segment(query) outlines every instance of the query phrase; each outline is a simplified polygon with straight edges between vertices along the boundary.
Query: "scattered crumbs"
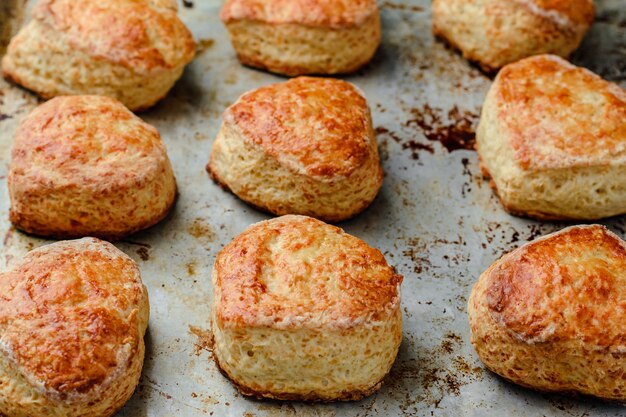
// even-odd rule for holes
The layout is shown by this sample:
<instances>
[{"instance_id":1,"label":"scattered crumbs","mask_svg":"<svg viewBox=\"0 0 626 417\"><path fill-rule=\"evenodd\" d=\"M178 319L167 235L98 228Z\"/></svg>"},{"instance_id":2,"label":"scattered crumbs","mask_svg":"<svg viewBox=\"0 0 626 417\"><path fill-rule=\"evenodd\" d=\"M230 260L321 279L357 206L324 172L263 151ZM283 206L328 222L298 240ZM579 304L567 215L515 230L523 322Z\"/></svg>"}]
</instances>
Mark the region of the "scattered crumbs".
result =
<instances>
[{"instance_id":1,"label":"scattered crumbs","mask_svg":"<svg viewBox=\"0 0 626 417\"><path fill-rule=\"evenodd\" d=\"M433 145L421 143L413 139L407 140L403 140L400 136L395 133L384 127L380 126L375 129L376 135L384 135L389 137L397 143L401 144L403 150L410 150L412 159L418 160L420 151L425 151L432 154L434 153L434 149Z\"/></svg>"},{"instance_id":2,"label":"scattered crumbs","mask_svg":"<svg viewBox=\"0 0 626 417\"><path fill-rule=\"evenodd\" d=\"M199 39L196 43L196 54L200 54L212 47L215 41L214 40L209 38L210 39Z\"/></svg>"},{"instance_id":3,"label":"scattered crumbs","mask_svg":"<svg viewBox=\"0 0 626 417\"><path fill-rule=\"evenodd\" d=\"M429 269L431 265L427 250L427 246L425 242L424 242L418 238L410 238L406 240L407 245L407 249L403 250L402 254L410 259L413 263L413 272L419 274Z\"/></svg>"},{"instance_id":4,"label":"scattered crumbs","mask_svg":"<svg viewBox=\"0 0 626 417\"><path fill-rule=\"evenodd\" d=\"M150 258L150 256L148 248L142 246L136 250L137 255L139 256L142 261L148 261Z\"/></svg>"},{"instance_id":5,"label":"scattered crumbs","mask_svg":"<svg viewBox=\"0 0 626 417\"><path fill-rule=\"evenodd\" d=\"M475 113L467 111L462 111L456 106L447 112L448 123L444 122L446 114L440 109L435 109L426 104L422 109L411 109L413 118L405 122L405 127L415 127L419 128L428 140L440 142L449 152L461 149L470 150L475 150L475 126L479 119L479 115Z\"/></svg>"},{"instance_id":6,"label":"scattered crumbs","mask_svg":"<svg viewBox=\"0 0 626 417\"><path fill-rule=\"evenodd\" d=\"M195 353L198 357L203 351L209 352L209 354L212 354L213 342L213 336L211 330L205 330L195 326L189 325L189 332L195 336L196 336L196 340L194 343L195 349Z\"/></svg>"},{"instance_id":7,"label":"scattered crumbs","mask_svg":"<svg viewBox=\"0 0 626 417\"><path fill-rule=\"evenodd\" d=\"M192 398L196 398L199 396L194 392L192 392L191 395Z\"/></svg>"}]
</instances>

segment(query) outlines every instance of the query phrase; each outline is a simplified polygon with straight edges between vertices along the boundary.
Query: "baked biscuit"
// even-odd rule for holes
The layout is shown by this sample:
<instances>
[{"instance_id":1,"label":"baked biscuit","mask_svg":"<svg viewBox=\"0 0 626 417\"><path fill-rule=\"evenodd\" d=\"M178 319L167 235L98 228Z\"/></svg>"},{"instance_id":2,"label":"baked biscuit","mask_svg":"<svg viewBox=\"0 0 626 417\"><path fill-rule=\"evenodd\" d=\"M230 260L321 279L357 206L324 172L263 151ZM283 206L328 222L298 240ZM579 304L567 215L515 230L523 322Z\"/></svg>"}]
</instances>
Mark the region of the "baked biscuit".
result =
<instances>
[{"instance_id":1,"label":"baked biscuit","mask_svg":"<svg viewBox=\"0 0 626 417\"><path fill-rule=\"evenodd\" d=\"M176 15L176 0L108 0L104 2L96 0L40 0L33 10L31 21L12 39L2 63L2 67L5 77L46 98L64 95L96 94L116 98L132 110L140 110L150 107L163 98L181 75L186 64L191 61L195 52L194 41L189 31Z\"/></svg>"},{"instance_id":2,"label":"baked biscuit","mask_svg":"<svg viewBox=\"0 0 626 417\"><path fill-rule=\"evenodd\" d=\"M22 122L15 136L8 178L8 185L11 204L10 219L17 228L32 234L57 238L94 236L111 240L118 239L153 225L166 216L175 201L176 184L166 150L156 129L142 121L116 100L100 96L66 96L53 99L34 109Z\"/></svg>"},{"instance_id":3,"label":"baked biscuit","mask_svg":"<svg viewBox=\"0 0 626 417\"><path fill-rule=\"evenodd\" d=\"M147 291L142 282L138 267L129 257L109 243L92 238L60 242L34 249L18 264L8 271L0 274L0 344L0 414L8 416L108 417L120 409L131 396L139 380L143 364L145 348L143 339L148 324L149 308Z\"/></svg>"},{"instance_id":4,"label":"baked biscuit","mask_svg":"<svg viewBox=\"0 0 626 417\"><path fill-rule=\"evenodd\" d=\"M213 271L214 297L212 307L213 352L217 365L244 395L277 399L315 401L357 400L378 390L395 359L402 337L402 320L399 289L402 279L388 264L380 252L338 228L308 217L289 215L253 225L236 238L219 253Z\"/></svg>"},{"instance_id":5,"label":"baked biscuit","mask_svg":"<svg viewBox=\"0 0 626 417\"><path fill-rule=\"evenodd\" d=\"M576 67L555 56L536 56L507 66L500 71L487 95L477 133L477 148L485 173L489 176L504 206L510 213L542 219L597 219L626 213L626 91L615 84L606 81L585 69Z\"/></svg>"},{"instance_id":6,"label":"baked biscuit","mask_svg":"<svg viewBox=\"0 0 626 417\"><path fill-rule=\"evenodd\" d=\"M515 383L538 390L552 392L575 392L613 400L626 401L626 327L626 276L626 243L601 225L571 227L529 243L503 257L481 275L470 296L468 310L473 345L481 359L490 370Z\"/></svg>"},{"instance_id":7,"label":"baked biscuit","mask_svg":"<svg viewBox=\"0 0 626 417\"><path fill-rule=\"evenodd\" d=\"M595 12L593 0L432 0L432 25L433 33L461 51L466 58L477 63L486 71L494 71L505 65L533 55L544 54L554 54L567 58L579 45L593 22Z\"/></svg>"},{"instance_id":8,"label":"baked biscuit","mask_svg":"<svg viewBox=\"0 0 626 417\"><path fill-rule=\"evenodd\" d=\"M353 72L369 62L380 44L381 34L379 10L375 0L226 0L220 15L229 32L232 43L240 61L244 64L291 76L310 74L332 74Z\"/></svg>"},{"instance_id":9,"label":"baked biscuit","mask_svg":"<svg viewBox=\"0 0 626 417\"><path fill-rule=\"evenodd\" d=\"M300 77L286 82L263 87L243 95L239 100L225 111L222 126L214 143L207 169L216 181L246 202L275 214L302 214L333 222L344 220L361 212L372 202L381 187L383 176L369 109L365 99L358 89L347 82L331 79Z\"/></svg>"}]
</instances>

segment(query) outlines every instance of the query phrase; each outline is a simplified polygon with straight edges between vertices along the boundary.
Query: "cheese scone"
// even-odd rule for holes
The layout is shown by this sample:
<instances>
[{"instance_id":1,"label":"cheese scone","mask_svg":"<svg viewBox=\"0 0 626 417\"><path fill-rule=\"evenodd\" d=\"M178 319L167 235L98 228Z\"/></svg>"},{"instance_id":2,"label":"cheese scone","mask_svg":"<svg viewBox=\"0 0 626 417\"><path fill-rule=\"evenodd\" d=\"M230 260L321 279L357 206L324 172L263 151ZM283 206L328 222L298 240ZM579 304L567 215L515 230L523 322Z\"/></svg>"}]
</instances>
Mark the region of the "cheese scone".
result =
<instances>
[{"instance_id":1,"label":"cheese scone","mask_svg":"<svg viewBox=\"0 0 626 417\"><path fill-rule=\"evenodd\" d=\"M32 234L60 239L93 236L110 240L119 239L155 224L165 217L173 205L176 194L176 183L166 150L156 129L142 121L116 100L101 96L66 96L55 98L37 107L22 121L14 140L8 178L8 186L11 205L10 220L19 229Z\"/></svg>"},{"instance_id":2,"label":"cheese scone","mask_svg":"<svg viewBox=\"0 0 626 417\"><path fill-rule=\"evenodd\" d=\"M189 31L176 14L177 8L175 0L39 0L32 13L32 20L12 39L2 62L4 76L47 99L62 95L96 94L116 98L133 111L146 109L164 97L182 73L185 66L194 56L196 47Z\"/></svg>"},{"instance_id":3,"label":"cheese scone","mask_svg":"<svg viewBox=\"0 0 626 417\"><path fill-rule=\"evenodd\" d=\"M626 242L600 225L571 227L529 243L504 256L481 275L470 296L468 308L472 344L481 359L490 370L517 384L542 391L555 392L575 392L607 399L626 401L626 275Z\"/></svg>"},{"instance_id":4,"label":"cheese scone","mask_svg":"<svg viewBox=\"0 0 626 417\"><path fill-rule=\"evenodd\" d=\"M63 417L108 417L120 409L131 396L140 378L145 353L144 336L148 324L149 310L148 295L137 266L129 257L109 243L92 238L85 238L80 240L59 242L33 250L19 263L6 272L0 273L0 345L0 414L9 417L44 416Z\"/></svg>"},{"instance_id":5,"label":"cheese scone","mask_svg":"<svg viewBox=\"0 0 626 417\"><path fill-rule=\"evenodd\" d=\"M369 108L361 92L351 84L341 80L306 77L299 77L286 82L266 86L245 94L225 111L221 129L213 145L207 168L213 179L243 200L259 208L278 215L291 214L302 214L333 222L344 220L361 212L374 200L382 184L383 175Z\"/></svg>"},{"instance_id":6,"label":"cheese scone","mask_svg":"<svg viewBox=\"0 0 626 417\"><path fill-rule=\"evenodd\" d=\"M477 63L486 71L495 71L505 65L533 55L544 54L554 54L566 58L579 46L584 36L593 23L595 12L593 0L432 0L432 27L433 33L461 51L466 58Z\"/></svg>"},{"instance_id":7,"label":"cheese scone","mask_svg":"<svg viewBox=\"0 0 626 417\"><path fill-rule=\"evenodd\" d=\"M477 134L477 148L484 172L492 178L492 184L506 209L511 213L541 219L597 219L626 213L626 103L626 90L605 80L585 69L573 66L559 57L543 55L529 58L504 67L495 79L484 104Z\"/></svg>"},{"instance_id":8,"label":"cheese scone","mask_svg":"<svg viewBox=\"0 0 626 417\"><path fill-rule=\"evenodd\" d=\"M402 337L402 319L399 288L403 279L387 263L381 252L338 228L309 217L290 215L255 224L238 236L219 253L213 269L213 300L211 318L214 341L213 352L217 365L244 395L285 400L325 401L357 400L378 390L396 358Z\"/></svg>"},{"instance_id":9,"label":"cheese scone","mask_svg":"<svg viewBox=\"0 0 626 417\"><path fill-rule=\"evenodd\" d=\"M381 26L378 6L375 0L226 0L221 12L221 18L228 29L233 46L240 60L243 64L268 70L277 73L292 76L310 74L332 74L353 72L370 61L379 45L381 38Z\"/></svg>"}]
</instances>

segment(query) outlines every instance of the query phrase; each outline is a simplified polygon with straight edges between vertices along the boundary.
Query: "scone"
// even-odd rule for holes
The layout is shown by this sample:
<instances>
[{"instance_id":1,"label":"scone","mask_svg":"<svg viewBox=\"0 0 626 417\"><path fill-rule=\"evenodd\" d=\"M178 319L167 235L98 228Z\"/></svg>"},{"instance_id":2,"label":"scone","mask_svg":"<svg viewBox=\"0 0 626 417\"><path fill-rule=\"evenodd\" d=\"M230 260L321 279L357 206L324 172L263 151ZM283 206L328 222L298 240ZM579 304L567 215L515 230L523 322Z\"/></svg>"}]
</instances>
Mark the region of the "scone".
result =
<instances>
[{"instance_id":1,"label":"scone","mask_svg":"<svg viewBox=\"0 0 626 417\"><path fill-rule=\"evenodd\" d=\"M349 218L364 210L374 199L382 184L383 175L369 109L365 99L358 89L346 82L333 79L301 77L289 81L260 88L244 95L224 112L222 127L214 143L207 169L215 180L243 200L259 208L278 215L289 214L302 214L333 222Z\"/></svg>"},{"instance_id":2,"label":"scone","mask_svg":"<svg viewBox=\"0 0 626 417\"><path fill-rule=\"evenodd\" d=\"M344 400L357 400L378 390L396 357L402 337L402 320L399 289L402 279L388 264L380 252L338 228L308 217L289 215L253 225L236 238L219 253L213 271L212 331L214 336L213 352L217 365L244 395L285 400L325 401Z\"/></svg>"},{"instance_id":3,"label":"scone","mask_svg":"<svg viewBox=\"0 0 626 417\"><path fill-rule=\"evenodd\" d=\"M39 0L32 13L32 20L12 39L2 63L2 69L5 77L46 98L64 95L97 94L116 98L132 110L146 109L164 97L181 75L186 64L191 61L195 53L194 41L189 31L176 14L177 8L175 0Z\"/></svg>"},{"instance_id":4,"label":"scone","mask_svg":"<svg viewBox=\"0 0 626 417\"><path fill-rule=\"evenodd\" d=\"M176 183L165 148L156 129L142 121L116 100L100 96L66 96L53 99L37 107L22 121L14 140L8 178L8 186L11 205L10 220L19 229L32 234L62 239L67 238L93 236L111 240L118 239L153 225L165 217L174 203L176 192Z\"/></svg>"},{"instance_id":5,"label":"scone","mask_svg":"<svg viewBox=\"0 0 626 417\"><path fill-rule=\"evenodd\" d=\"M461 51L466 58L477 63L486 71L494 71L505 65L533 55L544 54L552 54L567 57L579 46L585 34L593 23L595 12L593 0L432 0L432 27L433 33Z\"/></svg>"},{"instance_id":6,"label":"scone","mask_svg":"<svg viewBox=\"0 0 626 417\"><path fill-rule=\"evenodd\" d=\"M606 399L626 401L626 275L626 243L600 225L571 227L529 243L503 257L483 273L471 293L468 308L472 343L481 359L490 370L515 383L538 390L552 392L576 392Z\"/></svg>"},{"instance_id":7,"label":"scone","mask_svg":"<svg viewBox=\"0 0 626 417\"><path fill-rule=\"evenodd\" d=\"M148 324L149 308L147 291L142 282L138 267L129 257L109 243L92 238L59 242L33 250L18 264L8 271L0 274L0 379L0 414L9 417L44 416L65 417L108 417L120 409L131 396L139 381L144 359L144 336Z\"/></svg>"},{"instance_id":8,"label":"scone","mask_svg":"<svg viewBox=\"0 0 626 417\"><path fill-rule=\"evenodd\" d=\"M308 74L328 74L347 73L355 71L370 61L379 45L381 38L381 29L379 11L376 0L226 0L220 16L228 29L233 46L240 60L243 64L268 70L277 73L292 76Z\"/></svg>"},{"instance_id":9,"label":"scone","mask_svg":"<svg viewBox=\"0 0 626 417\"><path fill-rule=\"evenodd\" d=\"M487 95L477 133L477 148L485 173L492 178L492 184L506 209L511 213L541 219L597 219L626 213L626 96L626 91L617 85L606 81L585 69L576 67L555 56L536 56L507 66L500 71Z\"/></svg>"}]
</instances>

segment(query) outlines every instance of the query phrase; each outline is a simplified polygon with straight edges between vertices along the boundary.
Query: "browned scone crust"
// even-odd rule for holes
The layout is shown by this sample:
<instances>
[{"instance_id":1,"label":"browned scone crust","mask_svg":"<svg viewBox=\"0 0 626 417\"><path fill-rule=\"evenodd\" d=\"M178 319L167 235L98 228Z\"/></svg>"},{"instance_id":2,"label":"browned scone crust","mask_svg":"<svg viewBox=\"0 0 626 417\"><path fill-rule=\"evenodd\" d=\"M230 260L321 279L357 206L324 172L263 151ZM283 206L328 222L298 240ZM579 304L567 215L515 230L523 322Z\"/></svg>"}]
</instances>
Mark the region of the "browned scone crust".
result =
<instances>
[{"instance_id":1,"label":"browned scone crust","mask_svg":"<svg viewBox=\"0 0 626 417\"><path fill-rule=\"evenodd\" d=\"M626 400L626 285L623 278L626 267L626 243L601 225L570 227L527 244L504 256L481 275L470 296L468 310L473 345L481 359L490 370L518 384L542 391L557 392L576 392L601 398L622 401Z\"/></svg>"},{"instance_id":2,"label":"browned scone crust","mask_svg":"<svg viewBox=\"0 0 626 417\"><path fill-rule=\"evenodd\" d=\"M8 416L108 417L120 409L131 396L138 382L143 364L145 348L143 338L148 324L149 308L147 291L142 282L137 265L127 256L109 243L92 238L59 242L33 250L18 264L8 271L0 274L0 344L0 414Z\"/></svg>"},{"instance_id":3,"label":"browned scone crust","mask_svg":"<svg viewBox=\"0 0 626 417\"><path fill-rule=\"evenodd\" d=\"M266 86L245 94L225 111L222 127L214 143L207 169L218 183L252 205L275 214L302 214L333 222L350 218L367 208L379 191L383 178L371 116L366 100L357 88L345 81L323 78L299 77L286 82Z\"/></svg>"},{"instance_id":4,"label":"browned scone crust","mask_svg":"<svg viewBox=\"0 0 626 417\"><path fill-rule=\"evenodd\" d=\"M165 96L195 53L195 45L191 34L176 14L177 8L175 0L108 0L104 2L96 0L39 0L32 13L32 20L12 39L2 63L4 76L47 99L60 95L93 94L110 96L121 101L132 110L141 110L150 107Z\"/></svg>"},{"instance_id":5,"label":"browned scone crust","mask_svg":"<svg viewBox=\"0 0 626 417\"><path fill-rule=\"evenodd\" d=\"M255 224L236 238L219 253L213 271L214 298L212 309L213 352L218 366L244 395L285 400L326 401L358 400L376 391L393 363L402 337L402 326L399 289L402 279L387 263L382 254L359 239L346 234L340 229L308 217L290 215Z\"/></svg>"},{"instance_id":6,"label":"browned scone crust","mask_svg":"<svg viewBox=\"0 0 626 417\"><path fill-rule=\"evenodd\" d=\"M492 184L505 208L510 213L547 220L597 219L626 213L626 104L626 90L605 80L583 68L577 67L556 56L540 55L505 66L497 76L486 98L477 132L477 148L484 172L492 178Z\"/></svg>"},{"instance_id":7,"label":"browned scone crust","mask_svg":"<svg viewBox=\"0 0 626 417\"><path fill-rule=\"evenodd\" d=\"M226 0L219 16L228 29L234 47L240 60L243 64L290 76L313 74L333 74L354 72L371 60L380 42L381 35L379 10L375 0Z\"/></svg>"},{"instance_id":8,"label":"browned scone crust","mask_svg":"<svg viewBox=\"0 0 626 417\"><path fill-rule=\"evenodd\" d=\"M176 194L176 184L166 150L156 129L145 123L116 100L100 96L67 96L53 99L36 108L22 122L15 136L8 179L9 194L11 201L10 220L17 228L28 233L60 239L89 236L94 236L110 240L116 240L153 225L165 217L173 205Z\"/></svg>"},{"instance_id":9,"label":"browned scone crust","mask_svg":"<svg viewBox=\"0 0 626 417\"><path fill-rule=\"evenodd\" d=\"M595 8L592 0L433 0L432 8L433 18L432 29L434 34L461 51L466 58L477 63L486 71L496 71L503 66L533 55L544 54L554 54L566 58L578 47L594 20Z\"/></svg>"}]
</instances>

